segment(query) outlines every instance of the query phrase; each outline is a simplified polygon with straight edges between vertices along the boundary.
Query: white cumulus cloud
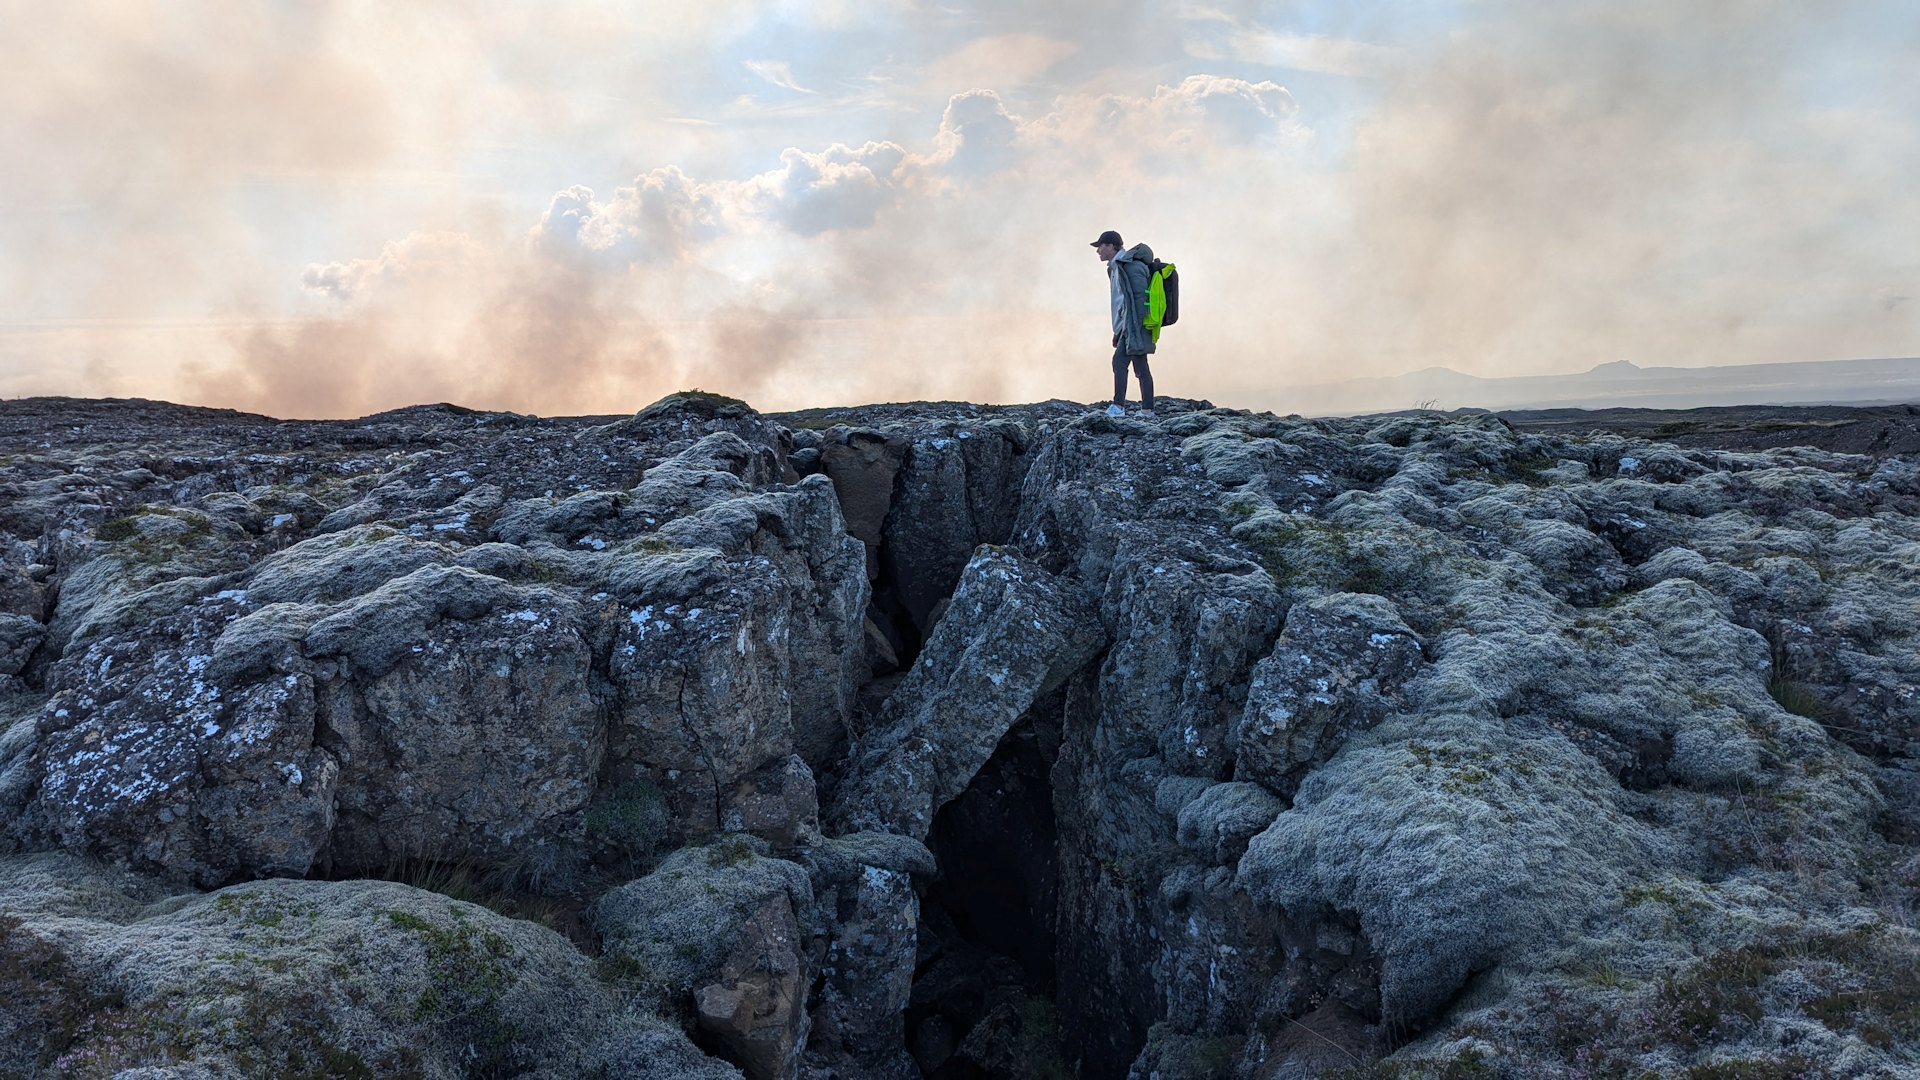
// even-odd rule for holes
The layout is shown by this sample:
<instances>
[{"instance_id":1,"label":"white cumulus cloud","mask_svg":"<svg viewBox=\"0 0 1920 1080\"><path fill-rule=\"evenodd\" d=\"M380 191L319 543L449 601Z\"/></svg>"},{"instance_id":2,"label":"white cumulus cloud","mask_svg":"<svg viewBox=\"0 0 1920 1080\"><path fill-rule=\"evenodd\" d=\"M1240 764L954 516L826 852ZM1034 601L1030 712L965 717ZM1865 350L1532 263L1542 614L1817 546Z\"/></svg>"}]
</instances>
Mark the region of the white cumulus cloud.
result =
<instances>
[{"instance_id":1,"label":"white cumulus cloud","mask_svg":"<svg viewBox=\"0 0 1920 1080\"><path fill-rule=\"evenodd\" d=\"M305 289L337 301L365 300L384 287L404 280L468 272L491 257L486 248L465 234L453 232L414 233L401 240L386 243L377 257L353 259L345 262L313 263L304 268L300 279Z\"/></svg>"},{"instance_id":2,"label":"white cumulus cloud","mask_svg":"<svg viewBox=\"0 0 1920 1080\"><path fill-rule=\"evenodd\" d=\"M814 236L828 231L871 227L877 214L896 199L899 188L897 175L908 154L903 148L891 142L871 142L855 149L838 144L816 153L790 147L781 153L782 168L754 177L741 190L756 210L803 236Z\"/></svg>"},{"instance_id":3,"label":"white cumulus cloud","mask_svg":"<svg viewBox=\"0 0 1920 1080\"><path fill-rule=\"evenodd\" d=\"M935 141L944 168L959 174L982 174L1002 170L1014 161L1020 125L1018 119L1008 112L998 95L993 90L973 89L953 96L945 109Z\"/></svg>"}]
</instances>

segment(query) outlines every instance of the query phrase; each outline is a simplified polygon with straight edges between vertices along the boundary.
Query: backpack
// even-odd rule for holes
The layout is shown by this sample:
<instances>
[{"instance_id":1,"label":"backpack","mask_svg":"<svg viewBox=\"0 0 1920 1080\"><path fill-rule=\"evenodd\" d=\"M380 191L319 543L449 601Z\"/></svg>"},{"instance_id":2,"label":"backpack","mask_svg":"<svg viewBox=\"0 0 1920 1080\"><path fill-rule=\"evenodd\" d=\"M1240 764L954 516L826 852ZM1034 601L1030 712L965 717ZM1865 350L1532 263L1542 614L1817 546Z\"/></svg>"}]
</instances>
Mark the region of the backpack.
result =
<instances>
[{"instance_id":1,"label":"backpack","mask_svg":"<svg viewBox=\"0 0 1920 1080\"><path fill-rule=\"evenodd\" d=\"M1143 325L1150 331L1153 342L1157 342L1162 328L1176 323L1179 316L1179 281L1176 265L1155 259L1149 266L1148 309Z\"/></svg>"}]
</instances>

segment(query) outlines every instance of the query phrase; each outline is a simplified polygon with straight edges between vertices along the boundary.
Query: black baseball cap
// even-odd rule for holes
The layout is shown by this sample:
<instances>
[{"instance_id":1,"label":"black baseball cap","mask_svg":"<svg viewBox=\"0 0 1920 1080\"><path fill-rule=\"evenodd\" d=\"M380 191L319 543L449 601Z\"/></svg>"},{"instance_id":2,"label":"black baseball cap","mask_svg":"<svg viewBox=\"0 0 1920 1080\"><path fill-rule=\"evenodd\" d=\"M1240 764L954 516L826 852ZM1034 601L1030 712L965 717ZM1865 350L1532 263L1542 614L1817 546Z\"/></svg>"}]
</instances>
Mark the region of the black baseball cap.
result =
<instances>
[{"instance_id":1,"label":"black baseball cap","mask_svg":"<svg viewBox=\"0 0 1920 1080\"><path fill-rule=\"evenodd\" d=\"M1118 231L1108 230L1102 233L1096 241L1091 242L1090 246L1099 246L1103 244L1111 244L1117 248L1125 246Z\"/></svg>"}]
</instances>

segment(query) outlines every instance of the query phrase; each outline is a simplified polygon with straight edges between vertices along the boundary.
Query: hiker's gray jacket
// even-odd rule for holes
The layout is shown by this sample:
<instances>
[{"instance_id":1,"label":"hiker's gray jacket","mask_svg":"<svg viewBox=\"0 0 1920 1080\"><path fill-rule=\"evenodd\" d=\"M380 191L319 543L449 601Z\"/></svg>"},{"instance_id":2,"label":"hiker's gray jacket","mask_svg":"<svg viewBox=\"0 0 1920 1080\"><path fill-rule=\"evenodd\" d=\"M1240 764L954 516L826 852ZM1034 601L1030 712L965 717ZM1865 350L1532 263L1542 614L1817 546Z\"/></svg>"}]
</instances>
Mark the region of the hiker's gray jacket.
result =
<instances>
[{"instance_id":1,"label":"hiker's gray jacket","mask_svg":"<svg viewBox=\"0 0 1920 1080\"><path fill-rule=\"evenodd\" d=\"M1149 246L1143 243L1116 254L1108 263L1115 334L1120 335L1120 343L1126 353L1132 355L1152 354L1156 349L1151 332L1143 325L1148 309L1148 292L1154 255Z\"/></svg>"}]
</instances>

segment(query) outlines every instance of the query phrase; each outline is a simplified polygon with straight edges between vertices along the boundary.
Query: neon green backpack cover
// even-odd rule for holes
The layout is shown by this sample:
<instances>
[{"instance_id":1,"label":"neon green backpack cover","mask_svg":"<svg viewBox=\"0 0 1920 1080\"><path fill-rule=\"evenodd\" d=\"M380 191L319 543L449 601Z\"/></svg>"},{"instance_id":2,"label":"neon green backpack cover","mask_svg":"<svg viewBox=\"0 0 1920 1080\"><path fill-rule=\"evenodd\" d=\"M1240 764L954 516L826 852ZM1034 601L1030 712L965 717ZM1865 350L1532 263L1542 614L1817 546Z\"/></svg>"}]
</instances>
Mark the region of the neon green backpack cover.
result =
<instances>
[{"instance_id":1,"label":"neon green backpack cover","mask_svg":"<svg viewBox=\"0 0 1920 1080\"><path fill-rule=\"evenodd\" d=\"M1178 297L1178 277L1175 265L1156 260L1151 264L1148 291L1148 309L1142 324L1149 330L1152 340L1157 343L1162 327L1173 325L1179 318Z\"/></svg>"}]
</instances>

